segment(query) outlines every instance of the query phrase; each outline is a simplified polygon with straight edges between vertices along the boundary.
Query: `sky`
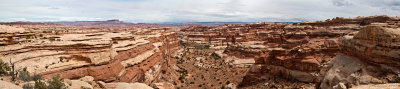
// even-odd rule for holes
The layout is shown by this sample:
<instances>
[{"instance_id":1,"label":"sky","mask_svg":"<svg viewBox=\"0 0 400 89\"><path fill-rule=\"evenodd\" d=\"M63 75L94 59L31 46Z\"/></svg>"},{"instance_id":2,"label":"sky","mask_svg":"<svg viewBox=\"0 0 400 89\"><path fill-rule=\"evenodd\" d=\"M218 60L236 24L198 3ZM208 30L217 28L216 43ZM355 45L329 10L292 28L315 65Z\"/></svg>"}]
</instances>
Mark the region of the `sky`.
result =
<instances>
[{"instance_id":1,"label":"sky","mask_svg":"<svg viewBox=\"0 0 400 89\"><path fill-rule=\"evenodd\" d=\"M126 22L141 23L177 22L288 22L311 21L323 20L338 17L344 17L369 16L379 15L400 16L400 0L0 0L0 22L22 21L41 22L66 21L97 21L114 19L118 19Z\"/></svg>"}]
</instances>

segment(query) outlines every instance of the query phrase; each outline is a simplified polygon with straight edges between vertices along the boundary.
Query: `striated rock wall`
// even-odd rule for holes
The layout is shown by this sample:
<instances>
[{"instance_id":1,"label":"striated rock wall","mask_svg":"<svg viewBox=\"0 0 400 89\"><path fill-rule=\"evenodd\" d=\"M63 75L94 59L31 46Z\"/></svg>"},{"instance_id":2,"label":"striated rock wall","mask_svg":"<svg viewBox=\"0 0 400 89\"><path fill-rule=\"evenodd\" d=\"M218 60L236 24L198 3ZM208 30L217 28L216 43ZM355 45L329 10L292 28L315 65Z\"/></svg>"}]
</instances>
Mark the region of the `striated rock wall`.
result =
<instances>
[{"instance_id":1,"label":"striated rock wall","mask_svg":"<svg viewBox=\"0 0 400 89\"><path fill-rule=\"evenodd\" d=\"M57 34L49 33L45 30L39 27L39 29L34 29L29 32L19 33L21 32L5 33L0 34L0 38L4 38L2 46L0 46L1 60L14 63L17 70L26 67L30 72L43 75L43 78L49 78L55 75L60 75L61 78L71 79L75 79L87 76L93 76L94 80L99 81L99 80L107 82L117 81L130 82L143 82L147 84L151 84L158 79L160 75L161 67L166 66L169 59L169 53L179 49L178 35L174 32L164 29L138 29L130 31L119 30L111 31L104 31L101 29L93 30L82 33L83 32L67 31L57 31ZM26 27L24 29L30 29L32 28Z\"/></svg>"},{"instance_id":2,"label":"striated rock wall","mask_svg":"<svg viewBox=\"0 0 400 89\"><path fill-rule=\"evenodd\" d=\"M400 49L399 51L400 45L400 29L396 28L389 28L378 26L369 26L362 29L356 34L353 36L345 36L341 41L342 52L346 54L347 55L359 57L362 60L375 65L383 64L395 67L400 67Z\"/></svg>"}]
</instances>

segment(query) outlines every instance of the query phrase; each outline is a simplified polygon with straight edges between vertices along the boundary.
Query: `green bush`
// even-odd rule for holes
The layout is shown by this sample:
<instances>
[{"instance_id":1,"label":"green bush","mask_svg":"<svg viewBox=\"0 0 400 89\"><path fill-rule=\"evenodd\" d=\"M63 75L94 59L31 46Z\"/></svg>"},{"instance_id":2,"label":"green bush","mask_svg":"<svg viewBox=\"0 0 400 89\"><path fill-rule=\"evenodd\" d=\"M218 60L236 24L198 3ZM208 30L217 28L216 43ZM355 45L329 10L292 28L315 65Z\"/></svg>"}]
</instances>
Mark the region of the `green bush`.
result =
<instances>
[{"instance_id":1,"label":"green bush","mask_svg":"<svg viewBox=\"0 0 400 89\"><path fill-rule=\"evenodd\" d=\"M35 87L34 85L35 89L47 89L47 87L45 83L39 80L35 81Z\"/></svg>"},{"instance_id":2,"label":"green bush","mask_svg":"<svg viewBox=\"0 0 400 89\"><path fill-rule=\"evenodd\" d=\"M82 86L81 85L81 89L92 89L87 87Z\"/></svg>"},{"instance_id":3,"label":"green bush","mask_svg":"<svg viewBox=\"0 0 400 89\"><path fill-rule=\"evenodd\" d=\"M47 86L48 89L65 89L65 86L63 82L62 83L59 75L55 76L52 76L54 77L50 80L46 82L50 85Z\"/></svg>"},{"instance_id":4,"label":"green bush","mask_svg":"<svg viewBox=\"0 0 400 89\"><path fill-rule=\"evenodd\" d=\"M11 69L9 65L7 65L9 64L5 62L0 59L0 76L6 75L8 70L9 72Z\"/></svg>"},{"instance_id":5,"label":"green bush","mask_svg":"<svg viewBox=\"0 0 400 89\"><path fill-rule=\"evenodd\" d=\"M22 88L25 89L34 89L34 86L32 86L29 84L24 84Z\"/></svg>"},{"instance_id":6,"label":"green bush","mask_svg":"<svg viewBox=\"0 0 400 89\"><path fill-rule=\"evenodd\" d=\"M35 74L32 76L30 76L29 70L28 72L26 66L23 70L19 71L19 76L18 74L19 79L23 80L24 81L33 81L40 80L42 76L39 74Z\"/></svg>"},{"instance_id":7,"label":"green bush","mask_svg":"<svg viewBox=\"0 0 400 89\"><path fill-rule=\"evenodd\" d=\"M42 76L43 75L37 74L33 74L35 75L31 76L31 78L33 81L40 80Z\"/></svg>"},{"instance_id":8,"label":"green bush","mask_svg":"<svg viewBox=\"0 0 400 89\"><path fill-rule=\"evenodd\" d=\"M61 80L58 74L57 76L53 76L53 78L47 81L48 86L47 84L46 86L46 83L42 82L43 81L37 80L35 82L35 89L66 89L66 88L63 82L61 82Z\"/></svg>"}]
</instances>

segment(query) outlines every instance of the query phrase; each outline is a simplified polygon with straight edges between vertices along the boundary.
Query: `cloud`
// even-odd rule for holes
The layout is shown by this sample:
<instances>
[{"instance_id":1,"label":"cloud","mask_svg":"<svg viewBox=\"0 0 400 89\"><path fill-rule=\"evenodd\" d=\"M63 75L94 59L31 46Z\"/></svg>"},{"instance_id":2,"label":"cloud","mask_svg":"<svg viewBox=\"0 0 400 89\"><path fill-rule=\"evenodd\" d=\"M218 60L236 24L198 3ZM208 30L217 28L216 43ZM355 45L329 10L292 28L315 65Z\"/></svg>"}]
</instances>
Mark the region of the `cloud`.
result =
<instances>
[{"instance_id":1,"label":"cloud","mask_svg":"<svg viewBox=\"0 0 400 89\"><path fill-rule=\"evenodd\" d=\"M291 21L314 20L322 20L339 16L342 17L348 17L365 16L386 14L393 16L400 15L400 1L396 0L245 0L164 0L0 0L0 10L3 14L0 14L0 21L70 21L93 20L99 20L118 19L131 22L196 22L219 21L240 21L244 22L273 21Z\"/></svg>"},{"instance_id":2,"label":"cloud","mask_svg":"<svg viewBox=\"0 0 400 89\"><path fill-rule=\"evenodd\" d=\"M332 0L332 3L337 6L349 6L353 4L350 3L345 0Z\"/></svg>"}]
</instances>

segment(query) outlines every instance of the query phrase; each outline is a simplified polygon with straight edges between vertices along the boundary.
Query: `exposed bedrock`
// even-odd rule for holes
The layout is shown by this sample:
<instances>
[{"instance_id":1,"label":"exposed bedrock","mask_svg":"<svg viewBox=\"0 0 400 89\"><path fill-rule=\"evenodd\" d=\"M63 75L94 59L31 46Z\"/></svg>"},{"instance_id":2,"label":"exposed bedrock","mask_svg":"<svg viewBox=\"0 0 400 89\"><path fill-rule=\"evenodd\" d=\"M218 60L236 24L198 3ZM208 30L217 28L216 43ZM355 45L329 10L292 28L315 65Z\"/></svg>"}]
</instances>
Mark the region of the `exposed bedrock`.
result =
<instances>
[{"instance_id":1,"label":"exposed bedrock","mask_svg":"<svg viewBox=\"0 0 400 89\"><path fill-rule=\"evenodd\" d=\"M0 34L0 37L9 38L18 43L4 43L0 48L0 58L5 61L15 63L16 69L21 69L26 67L31 73L42 74L44 78L50 78L56 75L60 75L61 78L70 79L77 79L86 76L92 76L96 81L100 81L110 82L114 81L133 82L141 82L149 84L156 82L160 75L161 67L166 66L170 57L170 53L179 49L180 45L178 41L178 35L174 32L167 30L152 29L152 30L144 29L139 29L135 31L97 32L91 32L75 34L57 33L57 35L48 33L41 33L39 38L38 33L8 33ZM34 34L27 36L19 37L19 34Z\"/></svg>"},{"instance_id":2,"label":"exposed bedrock","mask_svg":"<svg viewBox=\"0 0 400 89\"><path fill-rule=\"evenodd\" d=\"M359 86L359 85L368 86L367 84L399 83L400 81L399 72L400 56L400 51L399 47L400 41L400 28L393 28L385 26L379 26L371 25L366 27L361 28L359 32L355 32L355 33L344 36L340 41L341 53L336 56L334 60L330 62L327 66L321 70L322 75L321 78L320 89L331 89L335 87L343 86L349 88Z\"/></svg>"}]
</instances>

